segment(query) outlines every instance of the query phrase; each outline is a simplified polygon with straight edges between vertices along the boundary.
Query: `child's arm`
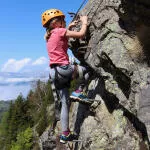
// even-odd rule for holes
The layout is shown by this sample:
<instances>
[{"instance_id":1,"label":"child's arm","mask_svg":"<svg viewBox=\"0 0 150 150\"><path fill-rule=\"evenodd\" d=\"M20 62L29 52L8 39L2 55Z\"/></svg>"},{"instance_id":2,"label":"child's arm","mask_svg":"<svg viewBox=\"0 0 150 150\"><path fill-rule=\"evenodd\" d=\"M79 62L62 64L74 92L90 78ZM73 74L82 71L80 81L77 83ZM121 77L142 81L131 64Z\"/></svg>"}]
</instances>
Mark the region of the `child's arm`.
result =
<instances>
[{"instance_id":1,"label":"child's arm","mask_svg":"<svg viewBox=\"0 0 150 150\"><path fill-rule=\"evenodd\" d=\"M68 37L78 38L82 38L85 34L87 29L87 16L80 16L80 21L82 22L82 26L80 30L81 31L76 32L78 31L73 31L67 30L66 35ZM76 25L74 23L74 21L72 25ZM70 24L69 26L71 27Z\"/></svg>"}]
</instances>

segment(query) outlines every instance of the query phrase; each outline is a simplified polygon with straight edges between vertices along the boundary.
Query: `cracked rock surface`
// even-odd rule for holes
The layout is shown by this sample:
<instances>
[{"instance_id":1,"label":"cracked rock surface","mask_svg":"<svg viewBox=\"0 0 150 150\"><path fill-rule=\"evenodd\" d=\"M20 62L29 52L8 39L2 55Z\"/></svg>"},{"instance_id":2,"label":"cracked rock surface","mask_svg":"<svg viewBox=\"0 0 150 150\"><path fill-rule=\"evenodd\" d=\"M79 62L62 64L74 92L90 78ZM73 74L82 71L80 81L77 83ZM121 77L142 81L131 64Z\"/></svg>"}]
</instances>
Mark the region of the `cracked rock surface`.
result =
<instances>
[{"instance_id":1,"label":"cracked rock surface","mask_svg":"<svg viewBox=\"0 0 150 150\"><path fill-rule=\"evenodd\" d=\"M88 30L85 38L77 40L73 39L69 41L70 48L75 56L80 60L81 64L90 66L93 71L96 75L95 77L90 83L88 88L92 93L92 98L101 100L99 104L93 109L86 105L82 104L74 103L70 114L71 129L75 131L79 136L80 142L69 143L61 149L86 150L149 150L150 128L150 93L149 83L148 81L150 73L150 53L149 49L150 45L150 0L89 0L79 14L88 16ZM77 30L81 27L78 24ZM57 143L55 149L58 149ZM45 149L48 149L45 145Z\"/></svg>"}]
</instances>

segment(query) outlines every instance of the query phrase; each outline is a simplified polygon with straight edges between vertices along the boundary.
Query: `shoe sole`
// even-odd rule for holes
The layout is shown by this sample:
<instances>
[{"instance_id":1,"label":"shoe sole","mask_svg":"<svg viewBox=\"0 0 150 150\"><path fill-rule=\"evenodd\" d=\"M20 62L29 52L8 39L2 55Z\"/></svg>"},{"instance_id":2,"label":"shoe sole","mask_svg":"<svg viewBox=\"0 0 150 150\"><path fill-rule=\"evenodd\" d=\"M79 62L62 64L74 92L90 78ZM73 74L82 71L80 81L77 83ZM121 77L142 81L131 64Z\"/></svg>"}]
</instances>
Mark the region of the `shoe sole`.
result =
<instances>
[{"instance_id":1,"label":"shoe sole","mask_svg":"<svg viewBox=\"0 0 150 150\"><path fill-rule=\"evenodd\" d=\"M72 101L78 102L82 103L89 104L93 103L93 101L98 101L100 100L90 99L86 99L88 100L77 98L79 97L71 96L70 95L70 99L72 99Z\"/></svg>"},{"instance_id":2,"label":"shoe sole","mask_svg":"<svg viewBox=\"0 0 150 150\"><path fill-rule=\"evenodd\" d=\"M85 99L78 98L78 97L71 96L69 97L75 101L87 103L90 103L90 101Z\"/></svg>"},{"instance_id":3,"label":"shoe sole","mask_svg":"<svg viewBox=\"0 0 150 150\"><path fill-rule=\"evenodd\" d=\"M70 98L76 100L81 101L83 99L78 98L80 97L70 96Z\"/></svg>"},{"instance_id":4,"label":"shoe sole","mask_svg":"<svg viewBox=\"0 0 150 150\"><path fill-rule=\"evenodd\" d=\"M60 143L65 144L66 144L67 141L61 140L60 138Z\"/></svg>"}]
</instances>

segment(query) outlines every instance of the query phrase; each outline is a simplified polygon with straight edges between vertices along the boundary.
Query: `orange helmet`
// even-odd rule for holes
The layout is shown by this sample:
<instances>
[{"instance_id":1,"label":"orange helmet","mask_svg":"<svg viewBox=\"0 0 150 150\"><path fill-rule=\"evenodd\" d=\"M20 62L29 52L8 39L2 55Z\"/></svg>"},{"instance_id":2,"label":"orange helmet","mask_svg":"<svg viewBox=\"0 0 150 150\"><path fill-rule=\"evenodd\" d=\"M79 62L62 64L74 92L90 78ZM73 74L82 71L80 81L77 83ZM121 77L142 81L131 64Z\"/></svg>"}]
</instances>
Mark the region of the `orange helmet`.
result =
<instances>
[{"instance_id":1,"label":"orange helmet","mask_svg":"<svg viewBox=\"0 0 150 150\"><path fill-rule=\"evenodd\" d=\"M46 10L42 15L42 23L43 27L47 27L45 26L52 18L60 16L66 17L65 16L60 10L56 9L48 9L50 10Z\"/></svg>"}]
</instances>

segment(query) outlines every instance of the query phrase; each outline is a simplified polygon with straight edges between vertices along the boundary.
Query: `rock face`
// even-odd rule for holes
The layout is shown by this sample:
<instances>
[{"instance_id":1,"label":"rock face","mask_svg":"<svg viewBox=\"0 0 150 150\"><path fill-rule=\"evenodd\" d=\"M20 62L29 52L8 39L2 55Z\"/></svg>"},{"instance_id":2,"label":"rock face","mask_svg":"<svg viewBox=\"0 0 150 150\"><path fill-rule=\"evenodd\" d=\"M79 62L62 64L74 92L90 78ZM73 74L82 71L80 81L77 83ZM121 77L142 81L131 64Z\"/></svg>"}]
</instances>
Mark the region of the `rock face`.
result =
<instances>
[{"instance_id":1,"label":"rock face","mask_svg":"<svg viewBox=\"0 0 150 150\"><path fill-rule=\"evenodd\" d=\"M63 149L86 150L143 150L149 150L150 128L150 98L149 93L150 91L148 79L150 72L150 53L149 49L150 45L150 0L89 0L84 8L78 13L82 15L88 15L88 30L85 38L78 40L73 39L69 40L70 48L75 56L80 60L81 64L90 66L95 73L95 77L91 81L88 88L90 94L92 98L100 100L100 103L96 102L90 106L82 104L74 103L70 115L71 128L79 135L80 142L73 143L69 143L68 148L63 146ZM80 24L76 29L80 29Z\"/></svg>"}]
</instances>

